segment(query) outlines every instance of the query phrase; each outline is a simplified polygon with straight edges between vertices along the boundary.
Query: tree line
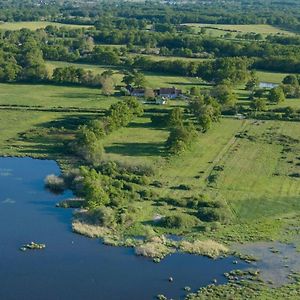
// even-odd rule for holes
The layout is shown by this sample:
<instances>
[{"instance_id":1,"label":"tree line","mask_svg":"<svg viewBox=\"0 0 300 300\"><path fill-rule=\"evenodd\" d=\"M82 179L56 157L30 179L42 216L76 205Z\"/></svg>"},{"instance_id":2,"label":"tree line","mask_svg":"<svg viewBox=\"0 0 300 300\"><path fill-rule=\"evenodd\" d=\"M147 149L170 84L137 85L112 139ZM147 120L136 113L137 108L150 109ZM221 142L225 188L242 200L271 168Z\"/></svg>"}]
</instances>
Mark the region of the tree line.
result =
<instances>
[{"instance_id":1,"label":"tree line","mask_svg":"<svg viewBox=\"0 0 300 300\"><path fill-rule=\"evenodd\" d=\"M90 165L100 165L104 151L103 144L102 145L103 138L119 128L127 126L135 117L143 115L143 109L141 103L134 98L130 97L111 105L104 118L93 120L86 124L79 127L76 133L75 138L68 146L71 151Z\"/></svg>"}]
</instances>

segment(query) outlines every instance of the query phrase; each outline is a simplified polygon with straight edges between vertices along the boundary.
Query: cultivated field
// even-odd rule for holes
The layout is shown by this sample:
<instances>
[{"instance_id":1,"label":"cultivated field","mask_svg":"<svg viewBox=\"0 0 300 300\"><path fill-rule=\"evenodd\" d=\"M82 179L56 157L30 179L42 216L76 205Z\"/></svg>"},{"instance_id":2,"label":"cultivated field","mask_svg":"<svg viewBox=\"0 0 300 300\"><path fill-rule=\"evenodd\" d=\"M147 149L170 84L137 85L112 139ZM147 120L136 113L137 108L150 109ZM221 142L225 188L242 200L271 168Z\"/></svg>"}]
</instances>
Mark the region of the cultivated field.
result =
<instances>
[{"instance_id":1,"label":"cultivated field","mask_svg":"<svg viewBox=\"0 0 300 300\"><path fill-rule=\"evenodd\" d=\"M182 24L185 25L192 26L193 28L198 29L202 27L206 27L214 29L224 31L222 32L229 31L240 33L254 33L266 35L271 34L276 34L293 35L293 33L270 25L263 24L243 25L213 24L204 24L190 23L188 24Z\"/></svg>"},{"instance_id":2,"label":"cultivated field","mask_svg":"<svg viewBox=\"0 0 300 300\"><path fill-rule=\"evenodd\" d=\"M0 23L0 29L7 30L19 30L24 28L32 30L36 30L39 29L44 28L50 25L58 27L62 27L81 28L85 27L86 28L91 26L78 25L72 24L64 24L55 22L37 21L35 22L4 22Z\"/></svg>"}]
</instances>

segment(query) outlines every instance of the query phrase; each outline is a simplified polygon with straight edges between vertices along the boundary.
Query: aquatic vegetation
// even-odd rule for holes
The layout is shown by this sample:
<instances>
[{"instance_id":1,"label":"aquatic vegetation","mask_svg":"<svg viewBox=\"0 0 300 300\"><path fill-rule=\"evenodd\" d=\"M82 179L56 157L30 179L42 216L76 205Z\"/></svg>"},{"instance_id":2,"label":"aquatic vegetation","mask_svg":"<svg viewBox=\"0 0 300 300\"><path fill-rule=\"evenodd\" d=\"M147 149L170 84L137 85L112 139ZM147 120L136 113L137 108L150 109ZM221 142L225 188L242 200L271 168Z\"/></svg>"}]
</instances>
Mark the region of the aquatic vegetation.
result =
<instances>
[{"instance_id":1,"label":"aquatic vegetation","mask_svg":"<svg viewBox=\"0 0 300 300\"><path fill-rule=\"evenodd\" d=\"M93 238L101 238L110 233L111 233L111 230L107 228L100 226L89 224L79 220L74 220L72 223L72 230L76 233Z\"/></svg>"},{"instance_id":2,"label":"aquatic vegetation","mask_svg":"<svg viewBox=\"0 0 300 300\"><path fill-rule=\"evenodd\" d=\"M208 256L208 257L215 258L224 254L227 254L229 251L229 249L223 245L215 241L211 240L205 240L203 241L197 240L193 242L186 241L182 241L179 246L180 250L190 253Z\"/></svg>"},{"instance_id":3,"label":"aquatic vegetation","mask_svg":"<svg viewBox=\"0 0 300 300\"><path fill-rule=\"evenodd\" d=\"M46 248L46 245L44 244L32 242L29 243L24 245L20 248L21 251L32 250L41 250Z\"/></svg>"},{"instance_id":4,"label":"aquatic vegetation","mask_svg":"<svg viewBox=\"0 0 300 300\"><path fill-rule=\"evenodd\" d=\"M169 247L166 245L166 241L164 237L153 237L147 242L143 244L136 247L135 248L135 254L143 256L148 257L161 259L175 251L174 249Z\"/></svg>"},{"instance_id":5,"label":"aquatic vegetation","mask_svg":"<svg viewBox=\"0 0 300 300\"><path fill-rule=\"evenodd\" d=\"M54 192L62 192L65 188L65 183L63 178L59 176L57 176L53 174L51 174L46 177L44 181L45 185L45 187Z\"/></svg>"}]
</instances>

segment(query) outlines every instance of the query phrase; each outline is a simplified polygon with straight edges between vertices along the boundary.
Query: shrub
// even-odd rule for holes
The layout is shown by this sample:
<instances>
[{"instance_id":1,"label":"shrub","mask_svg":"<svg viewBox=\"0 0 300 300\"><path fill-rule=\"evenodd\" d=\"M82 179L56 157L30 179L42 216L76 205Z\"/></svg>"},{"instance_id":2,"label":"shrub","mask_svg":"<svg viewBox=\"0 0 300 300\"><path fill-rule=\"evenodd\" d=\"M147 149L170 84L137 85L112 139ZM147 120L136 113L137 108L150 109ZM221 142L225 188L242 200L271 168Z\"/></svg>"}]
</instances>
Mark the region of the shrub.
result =
<instances>
[{"instance_id":1,"label":"shrub","mask_svg":"<svg viewBox=\"0 0 300 300\"><path fill-rule=\"evenodd\" d=\"M151 184L151 185L156 187L159 188L163 187L163 184L159 181L155 180L157 181L153 181Z\"/></svg>"},{"instance_id":2,"label":"shrub","mask_svg":"<svg viewBox=\"0 0 300 300\"><path fill-rule=\"evenodd\" d=\"M160 259L173 252L174 250L170 248L165 245L165 240L164 238L156 237L152 237L149 241L135 248L135 253L142 256L154 258L158 258Z\"/></svg>"},{"instance_id":3,"label":"shrub","mask_svg":"<svg viewBox=\"0 0 300 300\"><path fill-rule=\"evenodd\" d=\"M188 228L192 226L195 226L196 224L195 220L190 216L188 215L171 215L173 216L168 216L163 219L162 218L161 225L166 227L169 228Z\"/></svg>"},{"instance_id":4,"label":"shrub","mask_svg":"<svg viewBox=\"0 0 300 300\"><path fill-rule=\"evenodd\" d=\"M191 190L190 186L183 184L179 184L181 185L177 186L177 189L180 190Z\"/></svg>"},{"instance_id":5,"label":"shrub","mask_svg":"<svg viewBox=\"0 0 300 300\"><path fill-rule=\"evenodd\" d=\"M208 207L200 207L197 214L198 218L202 221L211 222L215 222L217 221L223 223L228 223L230 220L230 215L228 209L225 207L218 208Z\"/></svg>"},{"instance_id":6,"label":"shrub","mask_svg":"<svg viewBox=\"0 0 300 300\"><path fill-rule=\"evenodd\" d=\"M143 199L150 199L152 197L152 193L149 189L146 189L142 190L138 191L138 192Z\"/></svg>"},{"instance_id":7,"label":"shrub","mask_svg":"<svg viewBox=\"0 0 300 300\"><path fill-rule=\"evenodd\" d=\"M51 174L46 177L44 181L45 185L45 187L54 192L63 192L65 188L65 183L63 178L59 176L57 176L53 174Z\"/></svg>"},{"instance_id":8,"label":"shrub","mask_svg":"<svg viewBox=\"0 0 300 300\"><path fill-rule=\"evenodd\" d=\"M89 212L90 220L95 224L97 224L106 227L110 227L114 224L115 220L115 215L113 209L108 207L102 206L103 207L98 207L94 209Z\"/></svg>"}]
</instances>

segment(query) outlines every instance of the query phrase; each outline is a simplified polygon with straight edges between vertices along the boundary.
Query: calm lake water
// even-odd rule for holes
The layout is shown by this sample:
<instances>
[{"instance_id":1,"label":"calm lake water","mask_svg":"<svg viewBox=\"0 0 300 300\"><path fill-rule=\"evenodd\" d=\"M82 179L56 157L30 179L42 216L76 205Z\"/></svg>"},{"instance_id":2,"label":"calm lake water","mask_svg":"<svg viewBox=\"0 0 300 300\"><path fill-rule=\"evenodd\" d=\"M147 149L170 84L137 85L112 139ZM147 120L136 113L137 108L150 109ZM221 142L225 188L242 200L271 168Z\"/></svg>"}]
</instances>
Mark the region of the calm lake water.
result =
<instances>
[{"instance_id":1,"label":"calm lake water","mask_svg":"<svg viewBox=\"0 0 300 300\"><path fill-rule=\"evenodd\" d=\"M243 262L233 265L234 257L218 260L213 260L203 257L177 253L168 257L160 263L156 264L149 260L141 257L136 257L133 253L133 249L104 246L97 240L86 238L71 232L71 223L72 211L56 208L55 203L73 194L69 192L58 196L45 191L43 181L45 176L49 174L59 174L59 169L56 163L52 161L38 160L27 158L0 158L0 300L7 300L48 300L114 299L131 300L154 299L157 294L164 294L170 298L177 299L183 299L185 294L183 286L191 286L193 290L211 283L215 277L219 283L225 283L224 273L236 268L241 269L250 266ZM33 251L21 252L18 247L31 241L45 243L48 247L43 251ZM175 279L173 283L168 282L169 275Z\"/></svg>"},{"instance_id":2,"label":"calm lake water","mask_svg":"<svg viewBox=\"0 0 300 300\"><path fill-rule=\"evenodd\" d=\"M276 87L280 85L278 84L267 82L260 82L259 84L259 88L266 88L271 89Z\"/></svg>"}]
</instances>

